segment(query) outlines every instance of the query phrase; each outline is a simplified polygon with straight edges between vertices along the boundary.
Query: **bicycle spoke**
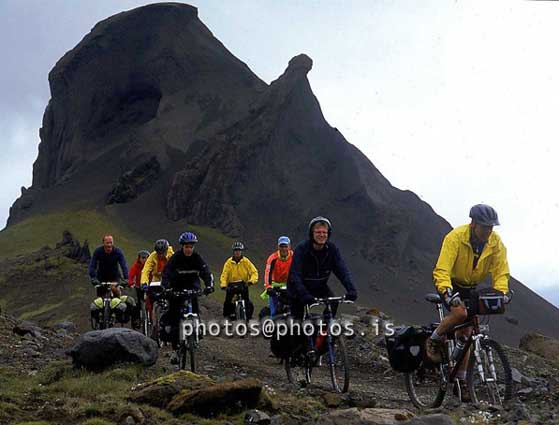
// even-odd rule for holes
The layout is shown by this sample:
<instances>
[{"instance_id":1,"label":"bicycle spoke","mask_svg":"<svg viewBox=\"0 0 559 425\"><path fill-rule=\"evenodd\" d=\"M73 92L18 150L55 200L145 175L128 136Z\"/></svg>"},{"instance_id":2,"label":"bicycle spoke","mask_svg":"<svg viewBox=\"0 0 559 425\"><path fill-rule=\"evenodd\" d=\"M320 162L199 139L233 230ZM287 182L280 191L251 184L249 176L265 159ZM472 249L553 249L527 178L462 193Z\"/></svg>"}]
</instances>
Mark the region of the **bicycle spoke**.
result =
<instances>
[{"instance_id":1,"label":"bicycle spoke","mask_svg":"<svg viewBox=\"0 0 559 425\"><path fill-rule=\"evenodd\" d=\"M442 404L446 391L446 387L443 375L442 366L438 365L433 365L429 367L425 367L425 365L421 365L416 371L405 374L405 383L408 394L414 405L419 408L431 408L438 407Z\"/></svg>"},{"instance_id":2,"label":"bicycle spoke","mask_svg":"<svg viewBox=\"0 0 559 425\"><path fill-rule=\"evenodd\" d=\"M481 341L481 348L477 357L472 349L468 370L468 384L472 399L475 404L481 407L489 405L496 406L501 406L504 400L509 400L512 396L512 375L509 362L503 349L496 341L486 339Z\"/></svg>"}]
</instances>

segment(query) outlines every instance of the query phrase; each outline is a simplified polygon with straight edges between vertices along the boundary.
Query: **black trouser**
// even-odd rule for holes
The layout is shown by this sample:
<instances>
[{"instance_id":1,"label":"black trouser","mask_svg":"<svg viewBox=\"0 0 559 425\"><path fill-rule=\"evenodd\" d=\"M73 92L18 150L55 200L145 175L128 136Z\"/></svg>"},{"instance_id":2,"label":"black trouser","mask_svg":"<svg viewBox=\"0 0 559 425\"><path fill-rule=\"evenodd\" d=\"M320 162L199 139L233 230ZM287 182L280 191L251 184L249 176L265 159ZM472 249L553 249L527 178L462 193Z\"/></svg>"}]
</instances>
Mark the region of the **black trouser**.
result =
<instances>
[{"instance_id":1,"label":"black trouser","mask_svg":"<svg viewBox=\"0 0 559 425\"><path fill-rule=\"evenodd\" d=\"M245 308L248 321L251 320L253 315L254 310L254 306L249 298L249 292L247 284L234 283L229 285L226 290L226 294L224 303L223 308L223 316L228 317L235 314L235 304L232 303L234 296L238 294L245 302Z\"/></svg>"}]
</instances>

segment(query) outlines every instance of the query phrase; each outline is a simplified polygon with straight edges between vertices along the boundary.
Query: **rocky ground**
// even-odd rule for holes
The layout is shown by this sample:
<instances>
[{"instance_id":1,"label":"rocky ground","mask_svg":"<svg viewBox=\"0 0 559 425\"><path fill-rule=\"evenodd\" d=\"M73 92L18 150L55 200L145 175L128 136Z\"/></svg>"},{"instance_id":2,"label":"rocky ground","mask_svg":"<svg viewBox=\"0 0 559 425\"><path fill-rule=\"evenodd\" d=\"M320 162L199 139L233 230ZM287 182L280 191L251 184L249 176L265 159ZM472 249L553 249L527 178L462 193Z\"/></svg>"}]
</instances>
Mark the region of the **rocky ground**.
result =
<instances>
[{"instance_id":1,"label":"rocky ground","mask_svg":"<svg viewBox=\"0 0 559 425\"><path fill-rule=\"evenodd\" d=\"M481 424L559 424L559 374L552 361L520 349L506 348L514 369L515 399L502 410L481 411L468 404L460 404L452 395L448 395L442 408L422 413L413 407L405 391L402 376L391 371L382 343L383 338L375 336L375 329L369 323L372 317L362 310L348 317L354 321L358 336L347 341L351 364L351 385L348 394L334 394L325 375L315 374L317 383L307 387L289 384L283 367L276 358L270 357L269 341L261 337L204 337L199 352L199 372L214 383L245 382L254 386L253 378L263 390L268 401L255 403L274 423L306 423L311 422L377 424L404 423L413 416L416 423L448 423ZM179 416L134 399L132 388L178 371L169 361L170 348L163 346L155 366L145 369L141 366L116 366L108 371L96 373L73 369L65 350L74 345L79 335L71 323L62 323L50 328L40 328L29 322L20 322L6 315L0 315L0 424L34 424L77 423L89 425L119 423L133 424L186 423L243 423L247 409L226 412L217 417L204 419L181 410ZM220 305L205 299L202 309L203 318L219 317ZM257 417L257 423L267 423L265 418Z\"/></svg>"}]
</instances>

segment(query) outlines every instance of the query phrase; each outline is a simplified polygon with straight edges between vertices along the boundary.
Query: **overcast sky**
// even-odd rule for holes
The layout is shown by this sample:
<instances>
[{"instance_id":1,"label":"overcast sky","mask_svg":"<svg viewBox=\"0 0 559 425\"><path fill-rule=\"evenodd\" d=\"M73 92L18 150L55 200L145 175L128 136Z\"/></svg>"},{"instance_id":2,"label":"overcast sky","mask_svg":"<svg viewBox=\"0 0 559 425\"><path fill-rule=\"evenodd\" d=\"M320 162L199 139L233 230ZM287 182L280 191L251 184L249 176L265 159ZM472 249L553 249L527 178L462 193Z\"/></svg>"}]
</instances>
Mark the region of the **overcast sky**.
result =
<instances>
[{"instance_id":1,"label":"overcast sky","mask_svg":"<svg viewBox=\"0 0 559 425\"><path fill-rule=\"evenodd\" d=\"M558 119L552 119L559 111L559 63L556 44L559 37L559 2L472 1L271 1L191 1L199 10L199 16L221 42L267 83L281 75L291 57L306 52L315 61L309 79L328 122L339 129L348 141L360 148L395 187L412 190L455 226L466 223L470 205L486 202L498 210L502 225L497 229L507 246L512 274L559 306L559 280L556 242L559 238L559 201L558 197L559 167ZM44 109L50 97L47 76L57 60L80 41L99 20L149 1L0 0L0 150L0 223L5 223L11 203L19 196L21 186L31 185L32 164L37 155L38 133Z\"/></svg>"}]
</instances>

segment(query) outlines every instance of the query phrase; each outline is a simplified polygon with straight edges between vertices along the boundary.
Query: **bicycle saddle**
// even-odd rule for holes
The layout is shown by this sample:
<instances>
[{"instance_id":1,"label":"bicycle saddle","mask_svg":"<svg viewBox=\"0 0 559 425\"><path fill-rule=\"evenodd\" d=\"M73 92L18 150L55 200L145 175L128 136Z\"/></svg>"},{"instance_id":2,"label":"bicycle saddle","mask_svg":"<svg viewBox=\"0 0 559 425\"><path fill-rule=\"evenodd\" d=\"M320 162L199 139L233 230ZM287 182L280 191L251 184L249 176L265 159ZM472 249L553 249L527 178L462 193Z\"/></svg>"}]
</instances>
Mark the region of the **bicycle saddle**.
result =
<instances>
[{"instance_id":1,"label":"bicycle saddle","mask_svg":"<svg viewBox=\"0 0 559 425\"><path fill-rule=\"evenodd\" d=\"M425 295L425 300L432 303L441 303L443 302L442 299L439 294L431 293Z\"/></svg>"}]
</instances>

